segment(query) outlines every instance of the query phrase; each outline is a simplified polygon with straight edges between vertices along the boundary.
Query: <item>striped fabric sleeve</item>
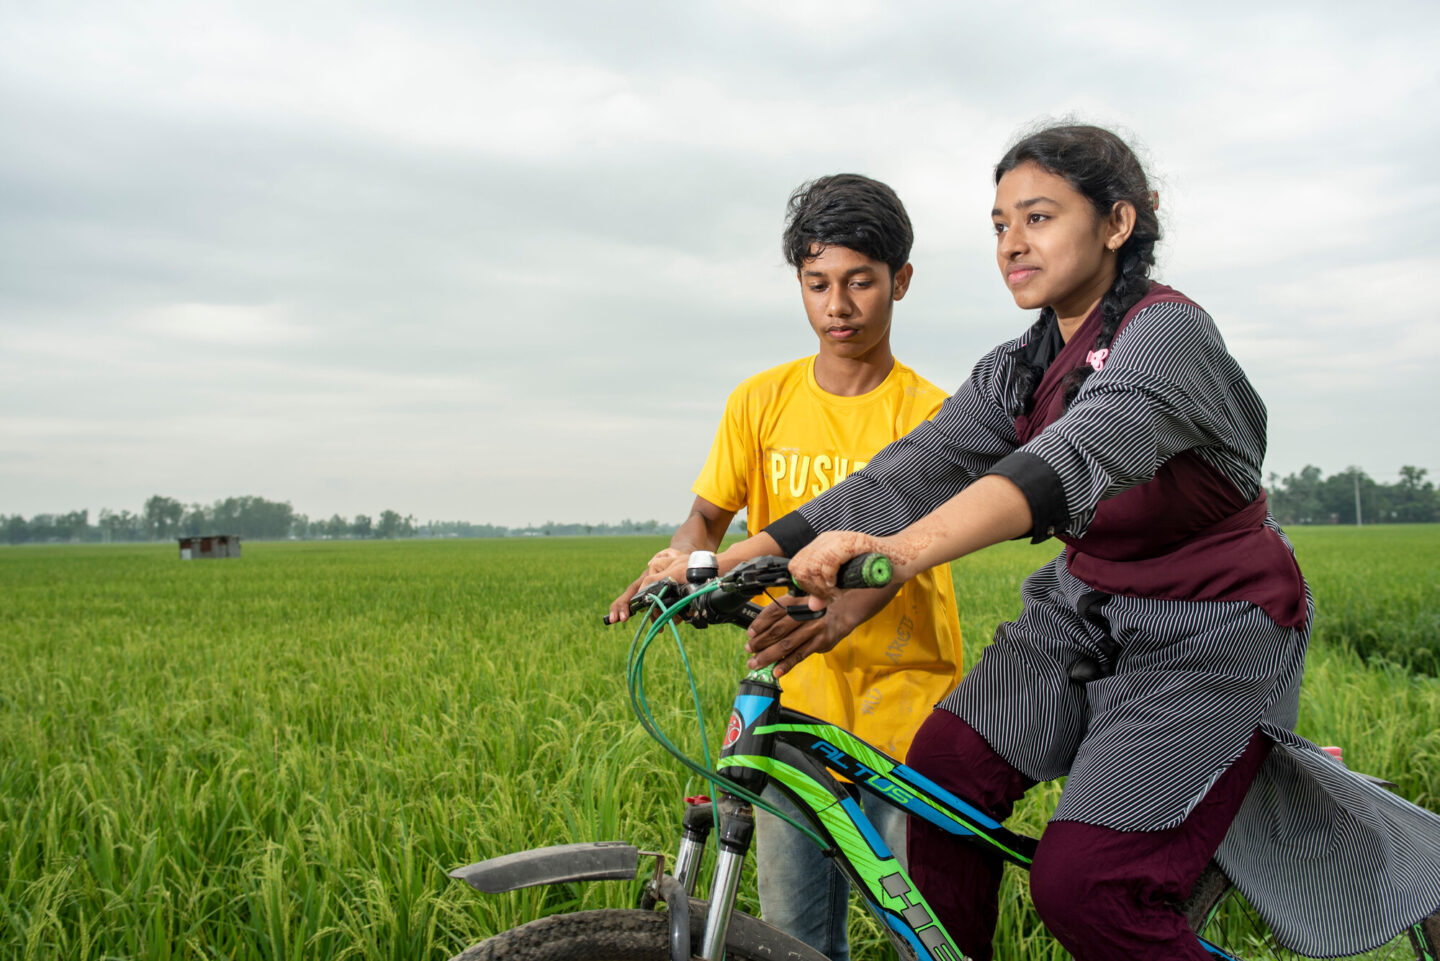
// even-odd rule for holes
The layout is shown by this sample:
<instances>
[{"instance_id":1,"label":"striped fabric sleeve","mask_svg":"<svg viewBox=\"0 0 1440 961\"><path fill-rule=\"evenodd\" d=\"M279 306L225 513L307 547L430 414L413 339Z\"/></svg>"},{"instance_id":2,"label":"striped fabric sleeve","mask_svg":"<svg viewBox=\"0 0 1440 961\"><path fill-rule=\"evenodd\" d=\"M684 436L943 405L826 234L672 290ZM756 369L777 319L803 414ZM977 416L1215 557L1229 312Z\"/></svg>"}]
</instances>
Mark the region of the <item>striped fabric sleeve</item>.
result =
<instances>
[{"instance_id":1,"label":"striped fabric sleeve","mask_svg":"<svg viewBox=\"0 0 1440 961\"><path fill-rule=\"evenodd\" d=\"M1078 538L1088 528L1099 502L1152 478L1167 458L1192 449L1249 498L1258 495L1265 444L1265 408L1227 349L1208 313L1188 303L1159 302L1139 312L1120 333L1103 369L1088 378L1066 414L1021 448L1006 401L1013 368L1010 354L1017 342L1000 346L980 361L968 381L944 405L937 416L881 451L867 467L766 529L789 555L827 530L859 530L878 535L893 534L934 509L987 472L1007 476L1020 487L1031 507L1036 541L1058 531Z\"/></svg>"},{"instance_id":2,"label":"striped fabric sleeve","mask_svg":"<svg viewBox=\"0 0 1440 961\"><path fill-rule=\"evenodd\" d=\"M937 414L879 452L865 468L765 529L790 556L821 532L831 530L860 530L881 535L893 533L932 511L1016 449L1018 443L1014 422L1003 402L1013 364L1008 354L1016 345L1012 342L992 351L980 361L965 384L946 400Z\"/></svg>"},{"instance_id":3,"label":"striped fabric sleeve","mask_svg":"<svg viewBox=\"0 0 1440 961\"><path fill-rule=\"evenodd\" d=\"M1191 304L1160 302L1138 313L1121 332L1102 370L1090 375L1065 415L1019 449L1047 463L1057 474L1065 497L1063 532L1079 538L1086 531L1098 503L1152 478L1165 461L1181 451L1194 450L1249 498L1258 494L1265 443L1265 409L1236 361L1230 356L1209 314Z\"/></svg>"},{"instance_id":4,"label":"striped fabric sleeve","mask_svg":"<svg viewBox=\"0 0 1440 961\"><path fill-rule=\"evenodd\" d=\"M1005 477L1018 487L1026 499L1032 517L1031 543L1039 543L1054 535L1058 529L1063 529L1067 526L1066 497L1060 477L1051 466L1037 455L1022 449L1014 452L1002 459L987 473Z\"/></svg>"}]
</instances>

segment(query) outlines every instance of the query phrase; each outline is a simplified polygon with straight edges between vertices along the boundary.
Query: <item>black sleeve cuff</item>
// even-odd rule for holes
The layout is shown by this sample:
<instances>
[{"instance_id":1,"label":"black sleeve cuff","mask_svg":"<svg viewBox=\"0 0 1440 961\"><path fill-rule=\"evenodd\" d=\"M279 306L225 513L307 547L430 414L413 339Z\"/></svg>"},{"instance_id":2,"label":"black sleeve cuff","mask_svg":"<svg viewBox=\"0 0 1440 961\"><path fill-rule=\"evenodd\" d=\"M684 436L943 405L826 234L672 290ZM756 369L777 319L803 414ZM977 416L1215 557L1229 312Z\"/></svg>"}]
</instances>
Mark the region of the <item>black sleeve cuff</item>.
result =
<instances>
[{"instance_id":1,"label":"black sleeve cuff","mask_svg":"<svg viewBox=\"0 0 1440 961\"><path fill-rule=\"evenodd\" d=\"M986 473L1005 477L1014 483L1024 495L1030 508L1033 524L1030 534L1033 543L1038 543L1054 535L1057 529L1063 530L1068 520L1065 495L1059 476L1042 458L1028 452L1016 450L1001 460Z\"/></svg>"},{"instance_id":2,"label":"black sleeve cuff","mask_svg":"<svg viewBox=\"0 0 1440 961\"><path fill-rule=\"evenodd\" d=\"M763 530L777 542L785 556L792 557L801 549L817 537L817 533L806 519L796 510L767 525Z\"/></svg>"}]
</instances>

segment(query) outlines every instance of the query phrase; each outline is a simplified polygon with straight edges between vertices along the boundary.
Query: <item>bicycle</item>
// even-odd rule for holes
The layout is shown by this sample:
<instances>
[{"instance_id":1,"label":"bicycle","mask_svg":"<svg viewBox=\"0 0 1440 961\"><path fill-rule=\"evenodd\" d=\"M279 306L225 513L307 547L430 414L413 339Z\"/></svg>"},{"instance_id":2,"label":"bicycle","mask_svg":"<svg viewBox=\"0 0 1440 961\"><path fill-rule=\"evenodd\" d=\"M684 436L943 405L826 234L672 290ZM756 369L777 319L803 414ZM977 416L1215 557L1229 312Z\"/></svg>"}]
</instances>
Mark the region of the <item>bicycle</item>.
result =
<instances>
[{"instance_id":1,"label":"bicycle","mask_svg":"<svg viewBox=\"0 0 1440 961\"><path fill-rule=\"evenodd\" d=\"M795 592L784 557L755 558L718 577L712 557L692 556L685 585L669 581L647 587L631 603L632 614L651 609L631 646L627 677L632 706L646 731L689 769L714 785L710 799L689 799L671 874L665 871L665 856L616 841L561 845L509 854L456 869L450 875L484 892L500 893L530 886L585 881L636 880L642 857L655 859L638 909L610 909L553 915L499 933L459 954L451 961L600 961L724 961L825 961L824 956L734 906L753 831L752 807L758 805L797 826L832 857L904 961L963 961L963 957L845 784L990 849L1011 864L1028 869L1039 841L1014 831L838 726L784 707L770 667L748 672L739 683L718 764L711 764L707 744L703 764L681 752L655 725L644 696L644 658L651 644L667 627L683 650L675 620L701 628L714 624L748 625L761 610L750 598L774 587ZM1181 907L1204 948L1222 961L1301 957L1278 945L1263 922L1212 860ZM1440 961L1439 909L1374 949L1350 958ZM881 587L890 580L889 561L881 554L857 557L841 569L841 587ZM806 817L802 824L769 807L758 795L770 781L778 785ZM718 829L717 852L705 900L694 897L708 837Z\"/></svg>"}]
</instances>

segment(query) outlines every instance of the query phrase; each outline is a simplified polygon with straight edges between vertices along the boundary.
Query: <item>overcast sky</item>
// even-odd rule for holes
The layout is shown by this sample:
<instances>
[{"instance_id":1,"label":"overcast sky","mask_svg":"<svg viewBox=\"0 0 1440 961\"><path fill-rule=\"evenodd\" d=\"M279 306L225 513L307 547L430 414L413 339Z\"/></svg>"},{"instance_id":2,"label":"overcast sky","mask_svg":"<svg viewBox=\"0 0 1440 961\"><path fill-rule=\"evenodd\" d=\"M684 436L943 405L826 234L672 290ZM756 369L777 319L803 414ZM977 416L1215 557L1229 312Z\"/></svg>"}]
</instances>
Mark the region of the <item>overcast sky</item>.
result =
<instances>
[{"instance_id":1,"label":"overcast sky","mask_svg":"<svg viewBox=\"0 0 1440 961\"><path fill-rule=\"evenodd\" d=\"M1140 146L1161 191L1161 277L1205 305L1270 407L1269 472L1364 470L1387 483L1408 463L1440 475L1440 336L1431 288L1440 276L1440 6L1430 3L1015 4L736 0L720 3L193 3L0 3L0 514L139 508L156 492L194 503L245 493L285 501L310 516L399 513L511 525L682 518L726 394L744 375L814 350L794 280L779 251L784 200L802 180L856 170L894 185L915 221L914 285L895 313L895 354L947 390L963 380L980 353L1030 324L1007 295L993 259L991 167L1017 132L1043 118L1070 116L1115 127Z\"/></svg>"}]
</instances>

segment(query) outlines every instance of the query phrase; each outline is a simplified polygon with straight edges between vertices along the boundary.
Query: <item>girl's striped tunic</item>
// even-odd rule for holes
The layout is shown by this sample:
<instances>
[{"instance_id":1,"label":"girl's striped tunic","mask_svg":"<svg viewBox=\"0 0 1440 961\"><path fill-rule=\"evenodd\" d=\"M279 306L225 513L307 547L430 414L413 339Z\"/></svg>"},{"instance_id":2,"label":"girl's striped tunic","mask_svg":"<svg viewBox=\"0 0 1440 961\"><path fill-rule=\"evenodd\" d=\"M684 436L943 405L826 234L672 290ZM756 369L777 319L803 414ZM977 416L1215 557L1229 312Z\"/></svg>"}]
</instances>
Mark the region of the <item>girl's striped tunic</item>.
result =
<instances>
[{"instance_id":1,"label":"girl's striped tunic","mask_svg":"<svg viewBox=\"0 0 1440 961\"><path fill-rule=\"evenodd\" d=\"M1160 830L1179 824L1242 751L1257 726L1276 743L1216 858L1285 945L1304 954L1331 955L1366 950L1440 907L1440 818L1359 778L1293 731L1313 607L1283 534L1265 510L1260 470L1266 443L1265 408L1204 310L1158 284L1130 313L1104 357L1082 352L1093 316L1056 360L1079 353L1095 369L1060 416L1028 432L1015 390L1016 361L1035 349L1019 338L990 351L934 418L879 453L866 468L766 529L789 555L826 529L892 534L933 510L983 474L1000 473L1016 482L1031 503L1036 538L1059 535L1070 548L1024 581L1022 614L999 629L978 665L940 705L963 718L1008 762L1036 780L1069 775L1053 817L1126 830ZM1101 664L1104 676L1084 684L1070 680L1069 667L1083 655ZM1250 518L1243 526L1215 513L1226 504L1232 515ZM1086 606L1101 598L1101 618Z\"/></svg>"}]
</instances>

